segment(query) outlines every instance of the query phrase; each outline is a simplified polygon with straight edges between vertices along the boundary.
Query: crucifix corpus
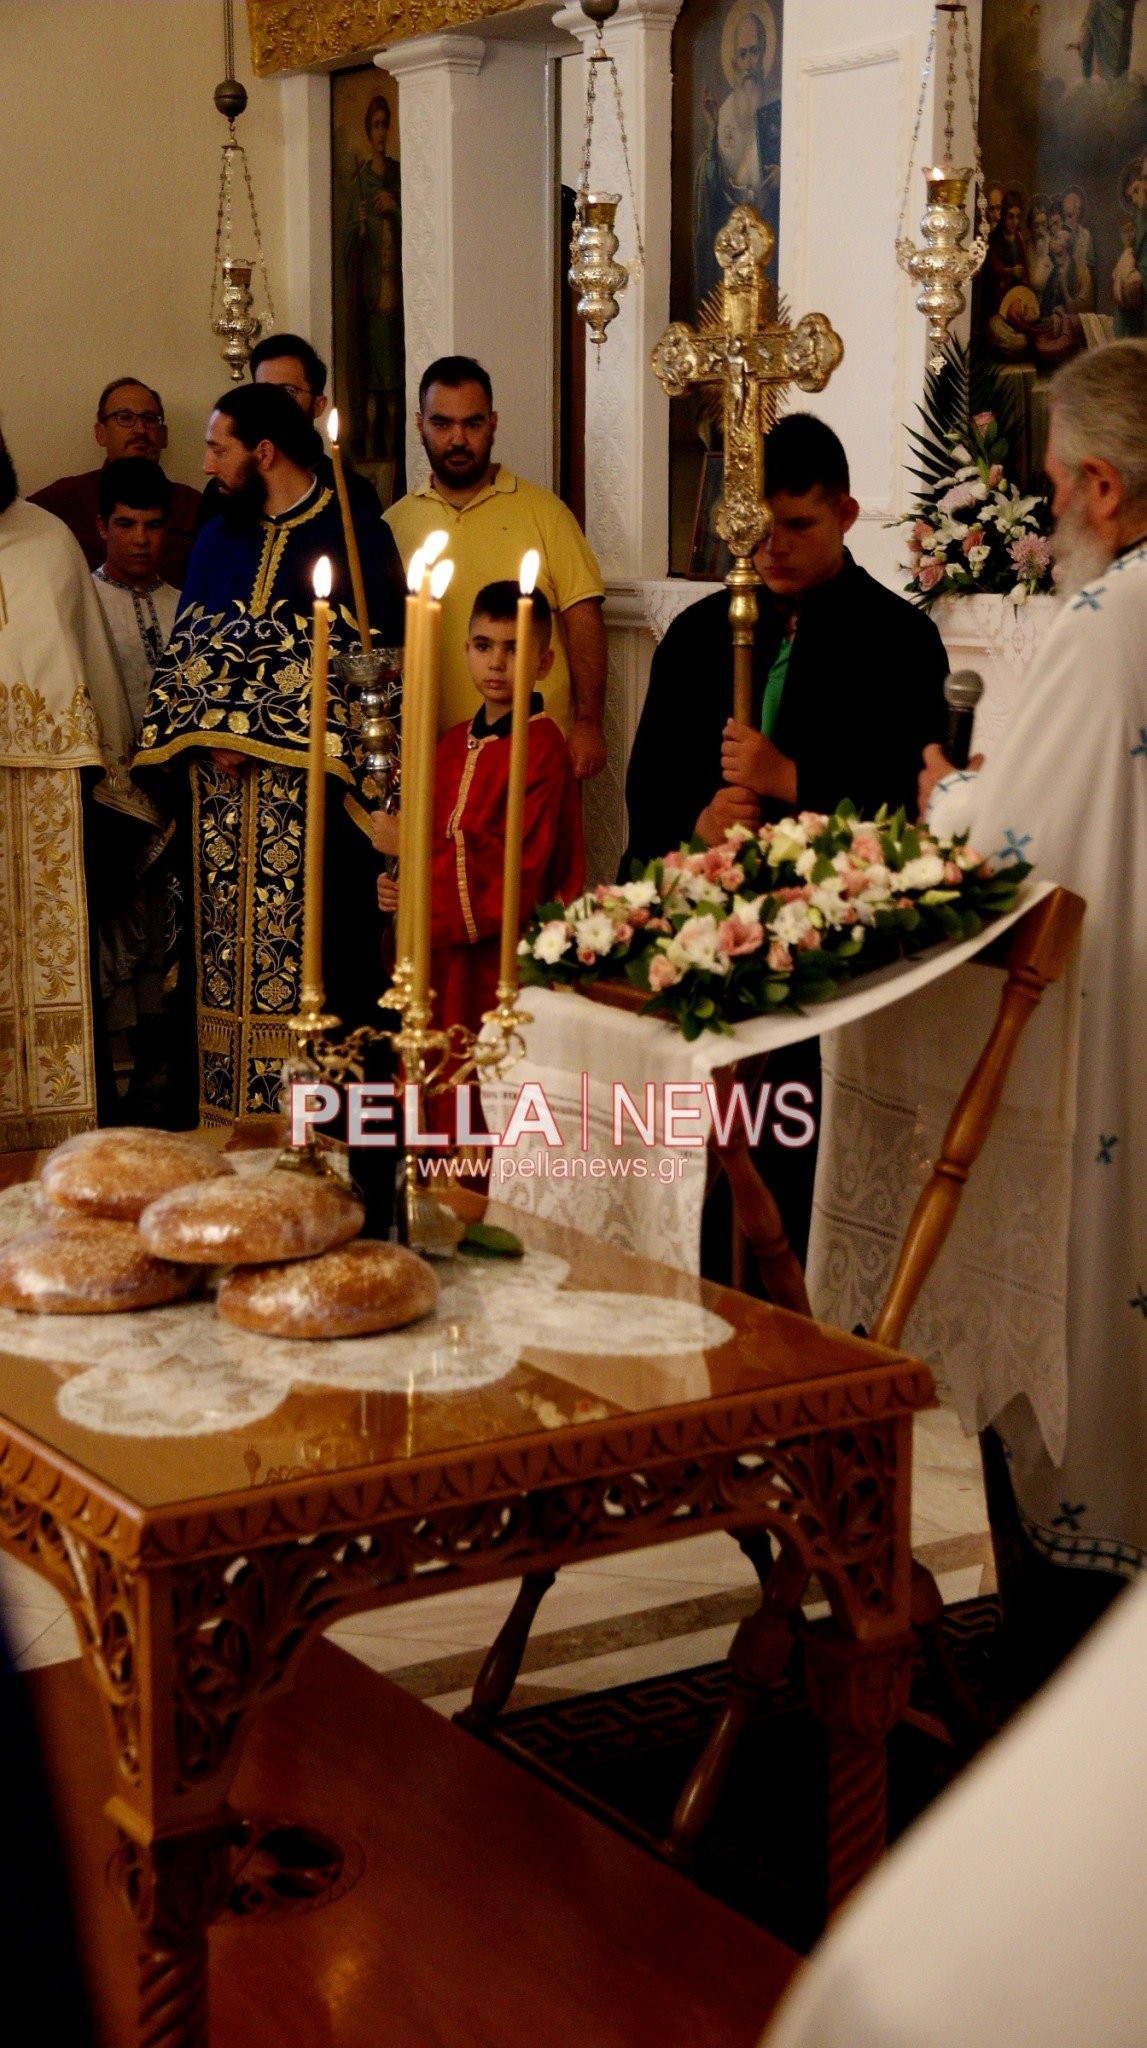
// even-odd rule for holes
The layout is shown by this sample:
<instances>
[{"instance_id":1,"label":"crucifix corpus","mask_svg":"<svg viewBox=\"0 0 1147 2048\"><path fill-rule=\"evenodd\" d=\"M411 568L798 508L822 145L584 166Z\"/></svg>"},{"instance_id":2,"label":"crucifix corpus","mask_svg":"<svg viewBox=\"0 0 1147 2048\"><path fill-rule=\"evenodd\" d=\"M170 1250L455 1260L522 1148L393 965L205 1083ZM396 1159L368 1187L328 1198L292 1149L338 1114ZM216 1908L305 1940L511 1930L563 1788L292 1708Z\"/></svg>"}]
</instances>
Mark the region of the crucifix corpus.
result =
<instances>
[{"instance_id":1,"label":"crucifix corpus","mask_svg":"<svg viewBox=\"0 0 1147 2048\"><path fill-rule=\"evenodd\" d=\"M791 382L804 392L822 391L843 356L843 343L824 314L810 312L793 327L768 318L769 292L764 270L774 250L774 233L751 207L738 206L715 239L715 253L723 275L720 316L694 330L682 322L670 325L652 353L652 368L669 397L682 397L695 385L723 385L724 490L715 525L736 559L727 577L734 656L734 714L739 723L752 723L752 654L761 579L753 565L752 554L769 532L772 518L764 498L764 438L772 419L775 392Z\"/></svg>"}]
</instances>

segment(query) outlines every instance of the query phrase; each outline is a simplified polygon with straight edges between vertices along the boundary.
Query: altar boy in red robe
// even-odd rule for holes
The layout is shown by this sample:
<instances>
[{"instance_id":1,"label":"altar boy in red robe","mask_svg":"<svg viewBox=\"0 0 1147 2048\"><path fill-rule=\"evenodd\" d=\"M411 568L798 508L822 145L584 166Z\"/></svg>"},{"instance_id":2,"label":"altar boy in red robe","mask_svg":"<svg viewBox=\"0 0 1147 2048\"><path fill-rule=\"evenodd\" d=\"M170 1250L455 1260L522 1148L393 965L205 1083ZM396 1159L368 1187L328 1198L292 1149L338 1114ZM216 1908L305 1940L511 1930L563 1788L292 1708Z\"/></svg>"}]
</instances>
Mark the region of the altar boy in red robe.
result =
<instances>
[{"instance_id":1,"label":"altar boy in red robe","mask_svg":"<svg viewBox=\"0 0 1147 2048\"><path fill-rule=\"evenodd\" d=\"M454 725L440 738L436 755L431 898L432 985L437 993L434 1024L479 1029L483 1013L495 1006L499 967L518 588L513 581L485 585L474 602L466 645L467 665L483 704L472 718ZM584 889L585 868L581 802L565 737L535 691L531 702L520 899L523 924L539 902L571 900ZM537 680L543 680L553 662L551 609L543 594L535 590L532 606L541 653ZM398 851L398 817L377 813L372 821L377 851L392 855ZM397 906L397 884L384 875L379 880L379 906L392 912Z\"/></svg>"}]
</instances>

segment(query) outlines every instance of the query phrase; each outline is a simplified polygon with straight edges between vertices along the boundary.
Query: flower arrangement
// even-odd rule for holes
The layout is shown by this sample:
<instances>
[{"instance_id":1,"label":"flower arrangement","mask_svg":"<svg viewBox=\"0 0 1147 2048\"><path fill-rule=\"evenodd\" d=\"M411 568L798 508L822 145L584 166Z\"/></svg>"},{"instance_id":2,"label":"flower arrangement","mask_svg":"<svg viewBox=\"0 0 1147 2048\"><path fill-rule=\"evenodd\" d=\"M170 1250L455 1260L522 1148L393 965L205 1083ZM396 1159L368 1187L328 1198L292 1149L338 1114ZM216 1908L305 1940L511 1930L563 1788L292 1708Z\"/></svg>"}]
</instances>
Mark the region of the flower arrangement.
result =
<instances>
[{"instance_id":1,"label":"flower arrangement","mask_svg":"<svg viewBox=\"0 0 1147 2048\"><path fill-rule=\"evenodd\" d=\"M541 905L518 946L522 983L566 986L619 976L649 994L648 1011L673 1017L687 1040L784 1006L795 1009L834 994L844 978L948 939L970 937L1012 906L1020 883L1031 869L1018 860L994 872L963 838L944 841L884 810L865 822L846 801L831 816L807 812L754 831L736 825L719 845L710 848L697 841L639 868L628 883L602 885L568 905Z\"/></svg>"},{"instance_id":2,"label":"flower arrangement","mask_svg":"<svg viewBox=\"0 0 1147 2048\"><path fill-rule=\"evenodd\" d=\"M895 523L909 525L909 590L924 609L944 595L1008 594L1017 602L1054 588L1050 505L1045 494L1021 491L1006 474L1010 401L990 366L970 366L966 351L952 346L939 372L930 374L922 414L924 433L909 433L920 466L912 472L923 486L913 511Z\"/></svg>"}]
</instances>

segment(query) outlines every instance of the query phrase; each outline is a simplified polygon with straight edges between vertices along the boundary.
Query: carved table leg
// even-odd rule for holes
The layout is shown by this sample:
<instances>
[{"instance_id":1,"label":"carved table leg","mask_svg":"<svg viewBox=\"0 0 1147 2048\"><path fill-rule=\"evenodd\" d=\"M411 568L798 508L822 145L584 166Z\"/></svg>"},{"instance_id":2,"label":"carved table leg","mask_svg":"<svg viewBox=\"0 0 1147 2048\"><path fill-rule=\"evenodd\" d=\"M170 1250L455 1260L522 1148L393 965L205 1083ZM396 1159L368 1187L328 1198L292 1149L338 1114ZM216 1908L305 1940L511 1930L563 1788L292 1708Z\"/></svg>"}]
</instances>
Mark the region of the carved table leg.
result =
<instances>
[{"instance_id":1,"label":"carved table leg","mask_svg":"<svg viewBox=\"0 0 1147 2048\"><path fill-rule=\"evenodd\" d=\"M213 1824L189 1833L142 1843L134 1837L134 1816L125 1811L119 1817L121 1840L111 1875L140 1932L139 1965L138 2048L208 2048L208 1926L225 1904L231 1876L231 1849L236 1836L237 1819L225 1814Z\"/></svg>"},{"instance_id":2,"label":"carved table leg","mask_svg":"<svg viewBox=\"0 0 1147 2048\"><path fill-rule=\"evenodd\" d=\"M524 1573L512 1608L486 1656L475 1684L469 1706L453 1717L462 1725L489 1722L498 1716L510 1695L519 1672L532 1624L544 1595L554 1584L557 1574L552 1570Z\"/></svg>"},{"instance_id":3,"label":"carved table leg","mask_svg":"<svg viewBox=\"0 0 1147 2048\"><path fill-rule=\"evenodd\" d=\"M818 1624L806 1633L804 1663L808 1703L830 1732L828 1819L828 1909L834 1911L885 1850L887 1835L887 1737L907 1708L914 1640L910 1632L868 1644L841 1638Z\"/></svg>"},{"instance_id":4,"label":"carved table leg","mask_svg":"<svg viewBox=\"0 0 1147 2048\"><path fill-rule=\"evenodd\" d=\"M737 1226L752 1246L768 1296L776 1304L806 1316L812 1315L803 1270L790 1246L775 1198L758 1171L747 1139L743 1133L722 1146L711 1140L713 1154L728 1179L733 1202L736 1240ZM723 1112L727 1115L732 1091L737 1082L751 1089L763 1072L766 1062L757 1060L716 1068L711 1079ZM742 1279L735 1276L733 1285L742 1286Z\"/></svg>"},{"instance_id":5,"label":"carved table leg","mask_svg":"<svg viewBox=\"0 0 1147 2048\"><path fill-rule=\"evenodd\" d=\"M675 1861L688 1862L712 1817L745 1723L766 1687L782 1675L794 1647L790 1617L799 1604L808 1581L808 1568L796 1555L785 1551L774 1560L767 1534L744 1532L736 1538L757 1572L762 1586L762 1605L740 1623L729 1652L730 1681L727 1700L704 1751L679 1800L672 1820L669 1847Z\"/></svg>"}]
</instances>

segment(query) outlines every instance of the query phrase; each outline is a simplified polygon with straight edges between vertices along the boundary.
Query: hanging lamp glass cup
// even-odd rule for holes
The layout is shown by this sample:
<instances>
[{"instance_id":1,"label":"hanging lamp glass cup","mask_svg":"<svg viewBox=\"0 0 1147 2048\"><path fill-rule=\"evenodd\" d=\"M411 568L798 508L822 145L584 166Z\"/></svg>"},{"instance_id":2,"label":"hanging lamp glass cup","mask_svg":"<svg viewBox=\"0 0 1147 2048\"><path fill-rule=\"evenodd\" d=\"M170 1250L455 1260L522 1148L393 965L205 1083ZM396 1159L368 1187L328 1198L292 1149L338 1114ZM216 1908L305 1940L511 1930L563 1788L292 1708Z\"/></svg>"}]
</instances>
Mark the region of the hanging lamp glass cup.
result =
<instances>
[{"instance_id":1,"label":"hanging lamp glass cup","mask_svg":"<svg viewBox=\"0 0 1147 2048\"><path fill-rule=\"evenodd\" d=\"M587 323L592 341L599 347L606 340L606 327L619 314L618 295L628 283L629 268L614 261L619 244L614 228L621 195L585 191L579 194L575 230L572 240L573 255L568 275L569 283L578 291L577 314Z\"/></svg>"}]
</instances>

